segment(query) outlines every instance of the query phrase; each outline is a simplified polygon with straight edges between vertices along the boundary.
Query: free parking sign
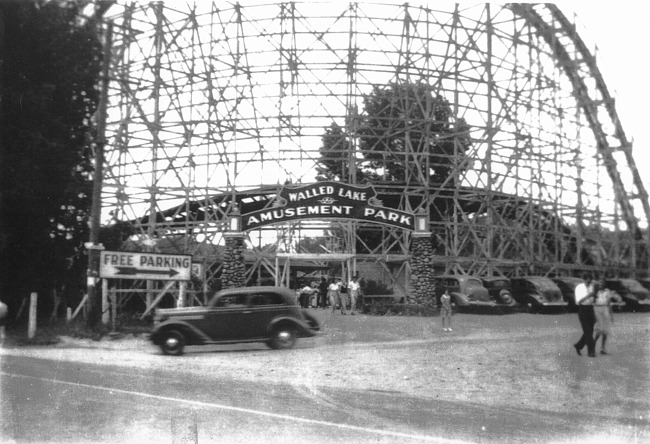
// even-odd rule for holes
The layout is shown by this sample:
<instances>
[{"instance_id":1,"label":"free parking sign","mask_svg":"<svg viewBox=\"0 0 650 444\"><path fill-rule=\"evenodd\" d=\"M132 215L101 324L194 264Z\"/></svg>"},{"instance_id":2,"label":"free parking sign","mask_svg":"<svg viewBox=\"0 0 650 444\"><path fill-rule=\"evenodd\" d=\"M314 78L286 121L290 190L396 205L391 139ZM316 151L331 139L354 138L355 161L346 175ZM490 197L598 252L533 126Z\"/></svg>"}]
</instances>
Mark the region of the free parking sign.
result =
<instances>
[{"instance_id":1,"label":"free parking sign","mask_svg":"<svg viewBox=\"0 0 650 444\"><path fill-rule=\"evenodd\" d=\"M178 255L132 252L101 251L100 256L100 278L123 279L165 280L190 281L192 265L192 257L189 255Z\"/></svg>"}]
</instances>

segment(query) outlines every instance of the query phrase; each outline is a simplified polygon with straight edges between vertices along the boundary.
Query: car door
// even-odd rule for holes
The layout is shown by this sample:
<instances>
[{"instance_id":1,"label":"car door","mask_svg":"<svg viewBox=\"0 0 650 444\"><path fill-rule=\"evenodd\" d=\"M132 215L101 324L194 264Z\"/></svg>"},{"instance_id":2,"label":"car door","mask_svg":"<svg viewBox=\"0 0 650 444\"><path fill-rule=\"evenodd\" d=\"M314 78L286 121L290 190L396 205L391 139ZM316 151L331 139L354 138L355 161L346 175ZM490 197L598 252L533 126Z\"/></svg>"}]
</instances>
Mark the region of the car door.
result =
<instances>
[{"instance_id":1,"label":"car door","mask_svg":"<svg viewBox=\"0 0 650 444\"><path fill-rule=\"evenodd\" d=\"M284 298L277 293L264 291L251 293L249 297L249 304L248 308L245 312L243 319L246 327L246 335L251 338L263 338L268 336L268 327L274 318L287 314L288 307Z\"/></svg>"},{"instance_id":2,"label":"car door","mask_svg":"<svg viewBox=\"0 0 650 444\"><path fill-rule=\"evenodd\" d=\"M247 295L243 293L221 297L208 313L203 323L203 329L210 338L215 341L229 341L242 339L246 339L246 331L244 319L247 308Z\"/></svg>"}]
</instances>

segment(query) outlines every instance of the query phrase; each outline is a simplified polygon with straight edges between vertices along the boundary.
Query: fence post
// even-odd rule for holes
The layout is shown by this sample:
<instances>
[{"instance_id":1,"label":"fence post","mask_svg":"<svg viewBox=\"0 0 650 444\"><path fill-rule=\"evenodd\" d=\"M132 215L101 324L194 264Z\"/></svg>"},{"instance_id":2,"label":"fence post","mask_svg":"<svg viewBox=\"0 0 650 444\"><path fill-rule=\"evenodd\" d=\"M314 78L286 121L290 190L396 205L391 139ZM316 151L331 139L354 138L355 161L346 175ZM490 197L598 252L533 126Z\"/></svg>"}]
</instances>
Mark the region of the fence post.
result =
<instances>
[{"instance_id":1,"label":"fence post","mask_svg":"<svg viewBox=\"0 0 650 444\"><path fill-rule=\"evenodd\" d=\"M102 299L101 297L102 305L102 313L101 320L103 325L108 326L110 321L110 316L108 295L109 291L108 286L108 279L104 278L102 281Z\"/></svg>"},{"instance_id":2,"label":"fence post","mask_svg":"<svg viewBox=\"0 0 650 444\"><path fill-rule=\"evenodd\" d=\"M29 318L28 325L28 338L33 339L36 333L37 303L37 292L32 292L30 296Z\"/></svg>"}]
</instances>

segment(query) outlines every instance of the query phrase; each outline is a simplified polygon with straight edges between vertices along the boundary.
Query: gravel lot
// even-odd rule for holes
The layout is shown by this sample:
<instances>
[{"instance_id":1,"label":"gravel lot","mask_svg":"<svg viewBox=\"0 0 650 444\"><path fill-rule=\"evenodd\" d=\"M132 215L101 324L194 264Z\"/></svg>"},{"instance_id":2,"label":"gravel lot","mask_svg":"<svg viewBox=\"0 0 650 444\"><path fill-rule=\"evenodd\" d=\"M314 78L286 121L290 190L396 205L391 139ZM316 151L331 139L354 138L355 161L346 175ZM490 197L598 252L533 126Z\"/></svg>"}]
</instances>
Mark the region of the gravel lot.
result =
<instances>
[{"instance_id":1,"label":"gravel lot","mask_svg":"<svg viewBox=\"0 0 650 444\"><path fill-rule=\"evenodd\" d=\"M312 309L323 325L323 335L313 339L301 339L295 349L284 351L269 350L263 344L201 347L188 347L183 357L164 356L142 336L96 341L65 338L57 345L45 347L5 347L0 353L31 354L49 358L141 367L154 373L161 368L186 373L216 373L225 378L289 382L306 387L332 386L386 391L491 406L497 411L521 409L570 415L580 412L592 412L594 432L622 442L647 442L650 438L650 313L617 313L612 334L608 344L610 355L591 358L577 356L572 345L581 336L577 314L534 315L521 313L505 315L455 314L452 322L453 332L443 332L438 317L369 316L365 315L348 316Z\"/></svg>"}]
</instances>

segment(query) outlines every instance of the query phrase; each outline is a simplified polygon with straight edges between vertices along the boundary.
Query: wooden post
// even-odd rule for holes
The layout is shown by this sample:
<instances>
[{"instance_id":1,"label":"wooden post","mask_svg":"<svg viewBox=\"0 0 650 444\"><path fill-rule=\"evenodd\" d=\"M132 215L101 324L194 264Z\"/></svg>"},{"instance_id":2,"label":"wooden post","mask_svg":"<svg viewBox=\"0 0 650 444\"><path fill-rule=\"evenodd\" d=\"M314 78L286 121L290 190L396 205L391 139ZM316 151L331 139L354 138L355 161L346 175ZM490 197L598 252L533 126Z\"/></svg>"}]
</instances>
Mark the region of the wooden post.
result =
<instances>
[{"instance_id":1,"label":"wooden post","mask_svg":"<svg viewBox=\"0 0 650 444\"><path fill-rule=\"evenodd\" d=\"M36 333L37 301L37 292L32 292L30 296L29 318L28 325L28 338L33 339Z\"/></svg>"},{"instance_id":2,"label":"wooden post","mask_svg":"<svg viewBox=\"0 0 650 444\"><path fill-rule=\"evenodd\" d=\"M110 296L111 315L112 325L112 330L110 331L115 332L117 329L117 294L115 290L116 289L112 289L109 294Z\"/></svg>"},{"instance_id":3,"label":"wooden post","mask_svg":"<svg viewBox=\"0 0 650 444\"><path fill-rule=\"evenodd\" d=\"M110 310L108 298L109 291L108 286L108 279L103 278L102 281L102 314L101 319L103 324L107 326L110 321Z\"/></svg>"},{"instance_id":4,"label":"wooden post","mask_svg":"<svg viewBox=\"0 0 650 444\"><path fill-rule=\"evenodd\" d=\"M177 308L181 308L186 306L187 304L186 298L187 290L187 282L183 281L179 282L179 290L177 302Z\"/></svg>"}]
</instances>

